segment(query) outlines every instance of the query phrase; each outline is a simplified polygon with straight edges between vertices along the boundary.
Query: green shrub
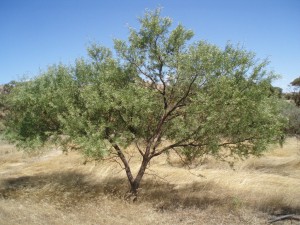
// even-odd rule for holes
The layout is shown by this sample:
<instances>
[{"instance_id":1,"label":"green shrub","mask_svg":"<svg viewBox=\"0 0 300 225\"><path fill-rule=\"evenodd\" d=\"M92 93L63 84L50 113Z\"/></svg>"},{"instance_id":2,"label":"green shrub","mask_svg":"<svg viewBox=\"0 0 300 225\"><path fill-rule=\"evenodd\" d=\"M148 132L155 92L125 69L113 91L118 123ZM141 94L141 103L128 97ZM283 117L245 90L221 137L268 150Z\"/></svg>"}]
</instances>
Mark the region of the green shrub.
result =
<instances>
[{"instance_id":1,"label":"green shrub","mask_svg":"<svg viewBox=\"0 0 300 225\"><path fill-rule=\"evenodd\" d=\"M300 133L300 108L298 107L293 103L286 101L285 100L282 104L282 114L288 119L288 123L285 129L287 135L299 135Z\"/></svg>"}]
</instances>

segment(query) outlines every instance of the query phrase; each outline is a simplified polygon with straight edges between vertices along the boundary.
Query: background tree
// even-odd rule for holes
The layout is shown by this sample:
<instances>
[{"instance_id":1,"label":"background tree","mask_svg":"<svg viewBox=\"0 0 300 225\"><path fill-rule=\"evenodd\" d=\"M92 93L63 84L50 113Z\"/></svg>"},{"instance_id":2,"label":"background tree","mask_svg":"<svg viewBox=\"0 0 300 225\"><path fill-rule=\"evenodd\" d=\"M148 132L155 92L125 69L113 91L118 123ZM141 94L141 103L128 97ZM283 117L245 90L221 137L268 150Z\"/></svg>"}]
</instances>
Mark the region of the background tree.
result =
<instances>
[{"instance_id":1,"label":"background tree","mask_svg":"<svg viewBox=\"0 0 300 225\"><path fill-rule=\"evenodd\" d=\"M291 85L294 86L300 87L300 77L297 78L291 82Z\"/></svg>"},{"instance_id":2,"label":"background tree","mask_svg":"<svg viewBox=\"0 0 300 225\"><path fill-rule=\"evenodd\" d=\"M294 136L299 136L300 134L300 108L296 106L293 102L282 101L282 115L288 119L288 122L285 128L285 132L287 135Z\"/></svg>"},{"instance_id":3,"label":"background tree","mask_svg":"<svg viewBox=\"0 0 300 225\"><path fill-rule=\"evenodd\" d=\"M0 133L2 133L3 132L5 128L4 123L4 118L7 113L9 113L6 101L7 95L11 92L12 88L17 85L17 83L16 81L12 81L8 83L3 85L0 85Z\"/></svg>"},{"instance_id":4,"label":"background tree","mask_svg":"<svg viewBox=\"0 0 300 225\"><path fill-rule=\"evenodd\" d=\"M89 60L79 59L73 67L68 68L62 65L52 67L45 73L13 90L10 96L9 107L13 112L7 120L8 129L7 136L21 144L31 147L45 142L54 135L67 135L67 141L74 143L88 158L101 159L114 155L123 164L130 186L130 192L135 196L144 174L152 159L164 153L175 151L190 162L194 159L209 154L220 158L226 149L229 156L247 157L249 155L260 155L267 147L269 143L280 140L284 121L280 115L276 97L272 93L270 84L275 74L266 70L267 61L258 62L253 53L229 44L223 50L204 41L188 44L194 33L180 25L171 30L172 19L160 16L160 10L146 12L139 20L141 26L138 30L131 28L128 41L114 40L117 57L108 49L94 44L88 50ZM141 160L140 168L133 172L125 149L129 144L134 144Z\"/></svg>"},{"instance_id":5,"label":"background tree","mask_svg":"<svg viewBox=\"0 0 300 225\"><path fill-rule=\"evenodd\" d=\"M297 78L291 82L291 84L294 88L294 91L291 96L297 106L300 107L300 77Z\"/></svg>"}]
</instances>

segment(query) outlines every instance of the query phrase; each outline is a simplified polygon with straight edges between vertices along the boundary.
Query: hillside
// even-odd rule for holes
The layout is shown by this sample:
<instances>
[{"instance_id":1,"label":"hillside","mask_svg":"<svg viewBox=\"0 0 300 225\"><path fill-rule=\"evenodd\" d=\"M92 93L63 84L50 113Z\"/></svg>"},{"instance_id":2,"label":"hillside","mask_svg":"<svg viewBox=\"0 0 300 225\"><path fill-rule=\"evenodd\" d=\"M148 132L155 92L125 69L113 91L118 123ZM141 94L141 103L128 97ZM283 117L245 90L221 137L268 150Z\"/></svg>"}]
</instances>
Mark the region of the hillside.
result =
<instances>
[{"instance_id":1,"label":"hillside","mask_svg":"<svg viewBox=\"0 0 300 225\"><path fill-rule=\"evenodd\" d=\"M152 162L139 192L140 197L137 202L124 201L128 188L124 173L117 163L108 161L99 163L91 162L84 164L84 158L76 152L64 154L58 149L51 149L43 153L36 153L28 154L17 151L13 146L1 141L0 148L0 224L96 224L261 224L265 224L276 215L289 214L293 213L300 214L300 141L295 138L289 138L283 148L276 146L271 146L269 151L261 158L251 158L245 161L236 163L234 169L230 168L228 164L208 158L202 161L200 166L188 170L183 167L179 158L159 158ZM281 221L273 224L297 224L296 221ZM134 155L132 162L136 159Z\"/></svg>"}]
</instances>

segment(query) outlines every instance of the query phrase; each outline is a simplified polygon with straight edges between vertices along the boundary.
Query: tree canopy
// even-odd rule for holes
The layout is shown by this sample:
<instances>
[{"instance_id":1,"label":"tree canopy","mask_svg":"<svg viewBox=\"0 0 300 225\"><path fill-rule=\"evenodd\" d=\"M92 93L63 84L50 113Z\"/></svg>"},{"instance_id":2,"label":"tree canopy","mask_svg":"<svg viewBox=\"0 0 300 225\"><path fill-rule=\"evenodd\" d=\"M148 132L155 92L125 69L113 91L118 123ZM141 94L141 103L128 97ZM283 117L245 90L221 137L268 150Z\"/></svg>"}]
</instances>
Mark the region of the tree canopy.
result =
<instances>
[{"instance_id":1,"label":"tree canopy","mask_svg":"<svg viewBox=\"0 0 300 225\"><path fill-rule=\"evenodd\" d=\"M291 93L291 97L294 101L297 106L300 107L300 77L299 77L295 79L290 83L294 88L294 90L292 94Z\"/></svg>"},{"instance_id":2,"label":"tree canopy","mask_svg":"<svg viewBox=\"0 0 300 225\"><path fill-rule=\"evenodd\" d=\"M230 156L246 157L250 155L258 155L267 148L268 144L280 140L284 121L279 113L277 98L271 91L271 81L275 77L273 72L266 69L268 62L257 60L254 53L228 43L224 49L204 41L192 42L193 32L180 25L172 29L172 20L167 17L162 17L159 10L145 12L144 16L139 19L140 29L130 28L128 40L114 40L115 51L93 43L88 49L89 59L77 59L74 66L55 65L35 78L18 84L9 95L8 104L11 112L7 118L7 137L22 145L30 148L40 146L54 137L63 135L88 157L95 159L101 159L113 154L123 163L132 193L136 194L143 176L151 159L167 152L175 151L189 161L208 154L218 156L222 150L227 149ZM135 174L131 169L130 163L124 151L128 145L134 145L141 156L141 166ZM66 138L60 140L66 142Z\"/></svg>"},{"instance_id":3,"label":"tree canopy","mask_svg":"<svg viewBox=\"0 0 300 225\"><path fill-rule=\"evenodd\" d=\"M300 87L300 77L299 77L295 79L291 82L292 87L293 86Z\"/></svg>"}]
</instances>

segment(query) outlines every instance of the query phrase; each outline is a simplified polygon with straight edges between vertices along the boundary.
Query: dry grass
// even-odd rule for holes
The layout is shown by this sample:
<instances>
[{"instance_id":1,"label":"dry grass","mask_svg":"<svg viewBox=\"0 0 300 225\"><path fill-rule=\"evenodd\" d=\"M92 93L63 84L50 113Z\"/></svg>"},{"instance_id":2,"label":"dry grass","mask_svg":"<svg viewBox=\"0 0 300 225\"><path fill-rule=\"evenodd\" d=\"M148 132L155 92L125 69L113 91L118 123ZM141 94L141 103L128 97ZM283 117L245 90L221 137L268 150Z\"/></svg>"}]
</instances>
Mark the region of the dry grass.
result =
<instances>
[{"instance_id":1,"label":"dry grass","mask_svg":"<svg viewBox=\"0 0 300 225\"><path fill-rule=\"evenodd\" d=\"M12 146L2 142L0 148L0 224L166 224L266 224L272 214L300 213L300 143L294 138L290 138L283 149L273 145L263 158L251 158L243 162L238 162L234 171L226 164L217 162L212 159L207 159L203 165L190 170L185 169L176 158L171 159L173 167L166 160L166 156L157 159L152 163L139 192L139 201L135 203L130 203L124 200L128 186L124 174L117 164L109 162L83 164L84 160L78 153L74 152L64 155L58 150L47 151L42 155L29 155L18 151ZM133 159L134 169L138 169L137 159ZM288 221L274 224L294 224Z\"/></svg>"}]
</instances>

